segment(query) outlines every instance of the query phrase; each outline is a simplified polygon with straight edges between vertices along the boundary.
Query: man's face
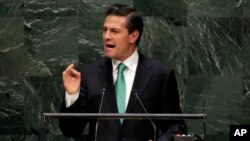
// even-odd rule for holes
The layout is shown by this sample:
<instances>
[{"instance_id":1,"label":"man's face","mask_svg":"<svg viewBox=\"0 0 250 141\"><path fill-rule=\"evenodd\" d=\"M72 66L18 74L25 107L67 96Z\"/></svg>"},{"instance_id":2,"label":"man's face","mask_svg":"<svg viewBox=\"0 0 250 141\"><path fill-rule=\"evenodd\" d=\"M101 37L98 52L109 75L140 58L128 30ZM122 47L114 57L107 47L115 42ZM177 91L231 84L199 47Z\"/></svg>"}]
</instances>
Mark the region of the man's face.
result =
<instances>
[{"instance_id":1,"label":"man's face","mask_svg":"<svg viewBox=\"0 0 250 141\"><path fill-rule=\"evenodd\" d=\"M121 61L125 60L128 57L133 53L136 47L135 44L135 39L133 33L133 31L130 35L126 26L126 18L127 17L110 15L105 18L103 26L103 34L104 52L105 56L110 58L114 58Z\"/></svg>"}]
</instances>

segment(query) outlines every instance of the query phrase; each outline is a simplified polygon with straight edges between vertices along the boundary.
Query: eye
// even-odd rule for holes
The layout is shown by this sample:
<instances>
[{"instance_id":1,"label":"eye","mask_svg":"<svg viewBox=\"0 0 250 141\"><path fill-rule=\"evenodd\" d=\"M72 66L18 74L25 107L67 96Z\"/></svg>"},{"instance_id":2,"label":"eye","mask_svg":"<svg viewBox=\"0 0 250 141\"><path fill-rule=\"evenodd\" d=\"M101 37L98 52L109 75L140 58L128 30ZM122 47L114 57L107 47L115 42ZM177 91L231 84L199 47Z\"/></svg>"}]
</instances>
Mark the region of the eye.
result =
<instances>
[{"instance_id":1,"label":"eye","mask_svg":"<svg viewBox=\"0 0 250 141\"><path fill-rule=\"evenodd\" d=\"M107 30L107 28L105 27L103 27L103 32L106 32Z\"/></svg>"},{"instance_id":2,"label":"eye","mask_svg":"<svg viewBox=\"0 0 250 141\"><path fill-rule=\"evenodd\" d=\"M115 33L119 33L119 30L117 29L112 29L111 32Z\"/></svg>"}]
</instances>

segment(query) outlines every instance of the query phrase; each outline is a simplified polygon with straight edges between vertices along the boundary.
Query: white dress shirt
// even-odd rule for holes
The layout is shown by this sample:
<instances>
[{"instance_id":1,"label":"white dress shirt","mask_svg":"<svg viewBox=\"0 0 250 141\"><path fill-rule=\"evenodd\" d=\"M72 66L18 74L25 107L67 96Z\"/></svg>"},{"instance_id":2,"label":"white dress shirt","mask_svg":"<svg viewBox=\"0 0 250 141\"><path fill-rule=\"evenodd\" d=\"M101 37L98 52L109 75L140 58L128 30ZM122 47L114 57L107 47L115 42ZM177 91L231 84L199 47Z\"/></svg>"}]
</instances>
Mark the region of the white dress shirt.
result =
<instances>
[{"instance_id":1,"label":"white dress shirt","mask_svg":"<svg viewBox=\"0 0 250 141\"><path fill-rule=\"evenodd\" d=\"M125 106L126 108L129 100L129 99L133 84L135 76L138 63L139 59L138 51L136 49L135 52L125 60L122 63L126 65L128 67L123 71L126 85L126 91ZM66 92L65 96L66 106L67 107L71 106L79 97L79 91L77 94L71 95L70 95ZM118 71L118 65L122 62L115 59L112 59L113 75L113 79L114 85L116 80Z\"/></svg>"},{"instance_id":2,"label":"white dress shirt","mask_svg":"<svg viewBox=\"0 0 250 141\"><path fill-rule=\"evenodd\" d=\"M137 67L139 58L139 57L137 49L132 55L125 60L122 63L126 65L127 68L125 69L123 73L124 75L126 87L126 91L125 104L126 104L125 106L126 108L129 100L129 99L133 84ZM117 77L118 69L118 65L122 62L120 61L113 59L112 58L113 74L113 81L115 84Z\"/></svg>"}]
</instances>

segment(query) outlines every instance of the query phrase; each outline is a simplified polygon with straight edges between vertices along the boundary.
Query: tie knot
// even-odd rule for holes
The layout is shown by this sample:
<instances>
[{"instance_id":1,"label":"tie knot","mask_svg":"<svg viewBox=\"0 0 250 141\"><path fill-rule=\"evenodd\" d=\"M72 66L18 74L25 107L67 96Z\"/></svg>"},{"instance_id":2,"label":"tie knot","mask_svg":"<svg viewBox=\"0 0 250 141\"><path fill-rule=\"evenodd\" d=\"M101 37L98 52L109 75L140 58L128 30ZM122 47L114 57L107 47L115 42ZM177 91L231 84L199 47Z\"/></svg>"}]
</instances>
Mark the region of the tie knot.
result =
<instances>
[{"instance_id":1,"label":"tie knot","mask_svg":"<svg viewBox=\"0 0 250 141\"><path fill-rule=\"evenodd\" d=\"M124 73L122 72L126 69L126 65L122 63L121 62L118 66L118 73Z\"/></svg>"}]
</instances>

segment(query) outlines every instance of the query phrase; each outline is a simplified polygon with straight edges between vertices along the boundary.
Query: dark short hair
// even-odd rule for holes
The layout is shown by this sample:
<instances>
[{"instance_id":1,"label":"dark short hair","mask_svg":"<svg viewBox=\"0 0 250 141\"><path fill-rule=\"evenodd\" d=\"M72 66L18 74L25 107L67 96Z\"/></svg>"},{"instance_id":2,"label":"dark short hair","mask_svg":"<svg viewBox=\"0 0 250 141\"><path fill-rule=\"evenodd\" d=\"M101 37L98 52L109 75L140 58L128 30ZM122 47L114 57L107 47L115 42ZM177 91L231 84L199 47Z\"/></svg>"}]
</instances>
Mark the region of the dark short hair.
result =
<instances>
[{"instance_id":1,"label":"dark short hair","mask_svg":"<svg viewBox=\"0 0 250 141\"><path fill-rule=\"evenodd\" d=\"M143 31L143 25L144 27L142 16L135 8L128 5L122 4L113 4L107 9L105 13L105 17L110 16L108 15L122 16L126 17L126 26L128 30L129 34L136 30L140 31L139 32L139 36L136 42L136 45L138 45L140 41L141 36Z\"/></svg>"}]
</instances>

